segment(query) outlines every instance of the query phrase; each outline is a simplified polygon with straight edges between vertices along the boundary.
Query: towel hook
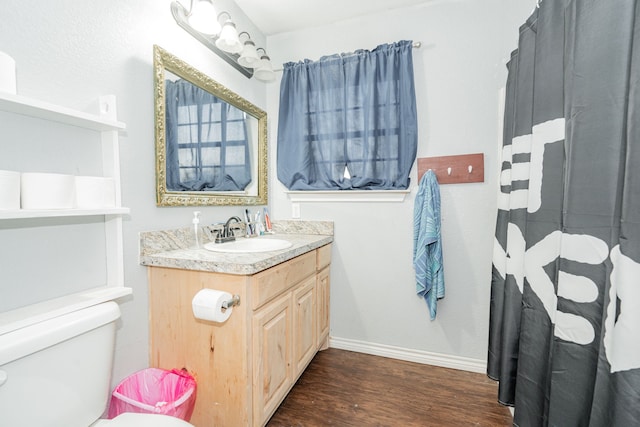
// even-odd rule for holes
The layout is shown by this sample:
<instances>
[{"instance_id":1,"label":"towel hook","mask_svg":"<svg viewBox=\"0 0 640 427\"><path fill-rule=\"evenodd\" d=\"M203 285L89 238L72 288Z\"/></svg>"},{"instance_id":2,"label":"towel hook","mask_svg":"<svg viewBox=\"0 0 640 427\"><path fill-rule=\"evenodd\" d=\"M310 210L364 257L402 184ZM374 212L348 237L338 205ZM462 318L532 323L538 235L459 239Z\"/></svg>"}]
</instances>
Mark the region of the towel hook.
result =
<instances>
[{"instance_id":1,"label":"towel hook","mask_svg":"<svg viewBox=\"0 0 640 427\"><path fill-rule=\"evenodd\" d=\"M453 168L449 167L447 169L447 174L450 175L451 175L452 169Z\"/></svg>"},{"instance_id":2,"label":"towel hook","mask_svg":"<svg viewBox=\"0 0 640 427\"><path fill-rule=\"evenodd\" d=\"M469 165L468 168L468 173L471 174L473 170L473 166L471 165Z\"/></svg>"}]
</instances>

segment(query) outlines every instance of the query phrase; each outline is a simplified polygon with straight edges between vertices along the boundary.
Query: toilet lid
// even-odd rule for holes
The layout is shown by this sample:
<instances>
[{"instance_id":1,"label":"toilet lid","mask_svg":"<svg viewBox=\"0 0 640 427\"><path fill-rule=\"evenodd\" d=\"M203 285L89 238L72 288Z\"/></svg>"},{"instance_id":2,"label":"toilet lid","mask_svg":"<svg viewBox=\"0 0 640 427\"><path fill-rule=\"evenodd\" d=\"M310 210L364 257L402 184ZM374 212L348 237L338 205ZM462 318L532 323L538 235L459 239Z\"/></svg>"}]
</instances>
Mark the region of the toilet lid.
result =
<instances>
[{"instance_id":1,"label":"toilet lid","mask_svg":"<svg viewBox=\"0 0 640 427\"><path fill-rule=\"evenodd\" d=\"M179 418L163 415L128 413L124 413L111 420L102 420L102 423L95 424L96 426L113 427L193 427L193 425Z\"/></svg>"}]
</instances>

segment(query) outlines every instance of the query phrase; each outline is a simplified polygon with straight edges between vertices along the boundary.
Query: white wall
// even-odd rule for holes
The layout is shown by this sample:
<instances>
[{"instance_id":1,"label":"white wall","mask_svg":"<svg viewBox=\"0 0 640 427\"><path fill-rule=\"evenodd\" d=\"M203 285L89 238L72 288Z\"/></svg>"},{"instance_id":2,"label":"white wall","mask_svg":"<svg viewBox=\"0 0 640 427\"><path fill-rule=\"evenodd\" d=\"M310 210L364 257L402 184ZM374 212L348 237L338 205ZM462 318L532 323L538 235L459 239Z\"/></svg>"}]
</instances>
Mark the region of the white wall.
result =
<instances>
[{"instance_id":1,"label":"white wall","mask_svg":"<svg viewBox=\"0 0 640 427\"><path fill-rule=\"evenodd\" d=\"M190 226L193 208L157 208L155 202L155 174L152 47L157 44L204 72L261 108L266 108L266 92L264 84L247 79L194 39L175 23L170 11L171 0L62 0L50 1L28 0L3 0L0 18L0 49L13 57L17 63L18 94L83 110L104 93L117 95L118 119L127 124L127 131L121 138L121 168L123 205L131 208L131 214L124 222L125 262L125 284L133 289L133 296L121 305L123 315L118 333L114 382L135 371L148 366L148 334L147 283L145 267L138 266L138 231ZM23 300L26 294L42 295L50 293L53 279L25 284L24 275L14 268L8 276L6 266L12 266L12 262L5 258L0 260L1 300ZM201 209L204 223L221 221L242 212L241 208L210 207ZM248 24L231 1L216 2L229 10L240 28L249 30L258 46L264 45L264 36ZM0 239L6 249L9 241L13 252L29 253L17 230L3 230L0 223ZM93 278L90 272L83 272L79 265L68 267L65 261L57 273L75 281L85 276ZM0 141L0 168L12 168L1 163L12 144L21 142L17 131L9 139L4 131ZM49 242L52 250L47 255L59 254L59 235L51 236L52 231L39 229L42 241L57 240ZM33 257L20 265L37 270L44 259ZM49 125L44 125L38 132L49 136ZM63 151L57 153L58 157L67 155Z\"/></svg>"},{"instance_id":2,"label":"white wall","mask_svg":"<svg viewBox=\"0 0 640 427\"><path fill-rule=\"evenodd\" d=\"M499 91L506 81L506 60L517 42L518 28L532 11L535 1L487 0L428 1L419 6L393 10L321 27L268 37L269 54L275 63L319 58L324 55L374 47L379 44L405 39L422 42L422 48L413 50L419 127L418 157L449 155L481 152L485 154L485 183L441 186L446 297L439 302L436 321L430 321L426 304L416 296L412 263L412 221L417 171L412 172L412 191L402 203L301 203L301 219L334 220L336 233L332 263L331 288L331 336L340 341L353 340L366 346L393 346L411 352L427 352L481 360L486 360L488 328L492 245L496 204L499 134ZM271 170L275 170L279 85L275 84L268 88L268 113L272 124L270 138ZM272 178L272 211L275 218L291 217L291 204L281 184Z\"/></svg>"}]
</instances>

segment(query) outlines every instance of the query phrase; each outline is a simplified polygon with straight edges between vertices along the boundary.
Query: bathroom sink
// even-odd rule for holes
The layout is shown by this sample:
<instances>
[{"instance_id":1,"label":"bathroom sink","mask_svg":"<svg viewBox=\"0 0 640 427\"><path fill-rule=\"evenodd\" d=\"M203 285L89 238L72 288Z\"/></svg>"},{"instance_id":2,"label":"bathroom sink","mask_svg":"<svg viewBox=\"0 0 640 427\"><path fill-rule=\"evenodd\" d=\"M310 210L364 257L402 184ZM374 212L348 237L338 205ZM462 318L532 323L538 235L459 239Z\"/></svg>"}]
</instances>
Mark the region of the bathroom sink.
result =
<instances>
[{"instance_id":1,"label":"bathroom sink","mask_svg":"<svg viewBox=\"0 0 640 427\"><path fill-rule=\"evenodd\" d=\"M231 253L248 253L265 252L286 249L294 245L290 242L282 239L260 238L242 238L235 241L224 243L216 243L212 242L204 245L205 249L216 252Z\"/></svg>"}]
</instances>

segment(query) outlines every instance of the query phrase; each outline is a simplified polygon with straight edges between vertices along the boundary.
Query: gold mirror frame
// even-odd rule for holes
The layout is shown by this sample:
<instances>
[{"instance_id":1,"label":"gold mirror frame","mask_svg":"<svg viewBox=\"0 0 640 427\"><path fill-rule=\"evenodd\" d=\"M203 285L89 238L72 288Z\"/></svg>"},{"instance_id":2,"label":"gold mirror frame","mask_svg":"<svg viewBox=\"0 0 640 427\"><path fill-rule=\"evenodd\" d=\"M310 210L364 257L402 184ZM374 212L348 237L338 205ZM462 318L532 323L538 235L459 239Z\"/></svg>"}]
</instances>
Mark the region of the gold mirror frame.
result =
<instances>
[{"instance_id":1,"label":"gold mirror frame","mask_svg":"<svg viewBox=\"0 0 640 427\"><path fill-rule=\"evenodd\" d=\"M158 46L154 44L154 80L155 126L156 175L156 198L158 206L197 206L250 205L267 205L267 113L203 73ZM221 192L180 192L167 190L166 177L166 136L165 70L170 72L209 92L224 101L232 105L258 120L257 176L252 178L257 180L257 195L240 195L236 193L228 194Z\"/></svg>"}]
</instances>

